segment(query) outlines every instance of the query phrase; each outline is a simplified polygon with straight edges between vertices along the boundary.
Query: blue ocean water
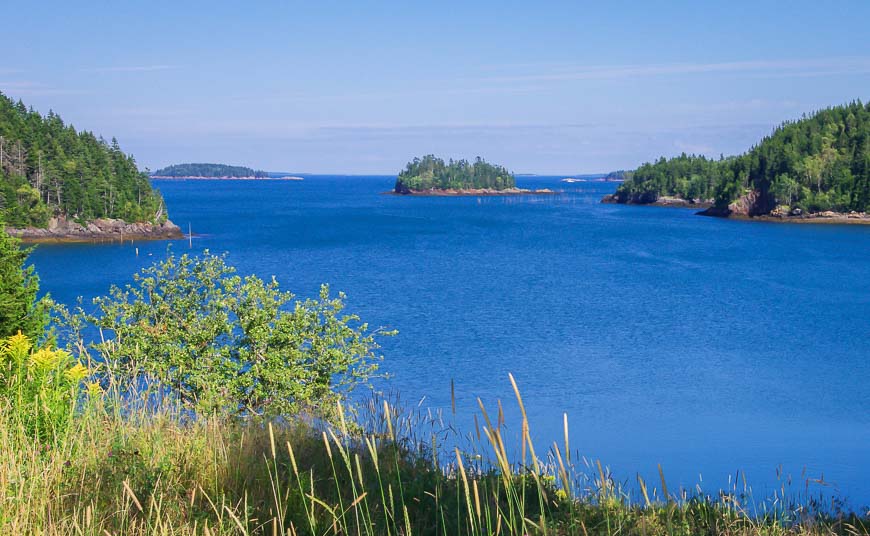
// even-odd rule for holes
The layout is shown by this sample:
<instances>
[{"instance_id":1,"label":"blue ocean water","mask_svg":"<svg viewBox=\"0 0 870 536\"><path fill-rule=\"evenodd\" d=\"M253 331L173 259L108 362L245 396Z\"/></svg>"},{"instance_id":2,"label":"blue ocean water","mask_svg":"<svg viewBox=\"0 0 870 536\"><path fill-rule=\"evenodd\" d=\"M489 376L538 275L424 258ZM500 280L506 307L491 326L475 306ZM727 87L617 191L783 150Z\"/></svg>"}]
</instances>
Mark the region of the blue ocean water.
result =
<instances>
[{"instance_id":1,"label":"blue ocean water","mask_svg":"<svg viewBox=\"0 0 870 536\"><path fill-rule=\"evenodd\" d=\"M510 424L516 422L515 404L507 373L513 373L522 390L539 448L562 437L562 412L569 414L572 449L608 464L617 476L631 482L639 472L655 483L660 462L672 489L699 484L709 492L725 486L739 469L760 496L775 489L779 466L803 485L802 477L824 478L828 485L813 484L809 490L839 494L855 507L870 504L870 227L750 223L698 217L691 210L603 205L597 201L615 185L600 183L561 184L556 177L520 177L520 186L563 189L561 196L489 198L413 198L378 195L392 187L393 177L307 176L305 181L158 181L174 222L195 232L193 251L225 252L241 272L277 277L283 288L311 297L323 282L347 293L349 309L373 325L399 329L399 336L383 340L383 369L393 376L381 386L432 408L450 408L450 381L455 381L459 424L467 430L479 396L489 405L502 398ZM167 242L129 244L42 246L32 255L44 288L62 303L106 293L111 282L126 283L134 271L167 254ZM172 243L175 253L190 251L187 240Z\"/></svg>"}]
</instances>

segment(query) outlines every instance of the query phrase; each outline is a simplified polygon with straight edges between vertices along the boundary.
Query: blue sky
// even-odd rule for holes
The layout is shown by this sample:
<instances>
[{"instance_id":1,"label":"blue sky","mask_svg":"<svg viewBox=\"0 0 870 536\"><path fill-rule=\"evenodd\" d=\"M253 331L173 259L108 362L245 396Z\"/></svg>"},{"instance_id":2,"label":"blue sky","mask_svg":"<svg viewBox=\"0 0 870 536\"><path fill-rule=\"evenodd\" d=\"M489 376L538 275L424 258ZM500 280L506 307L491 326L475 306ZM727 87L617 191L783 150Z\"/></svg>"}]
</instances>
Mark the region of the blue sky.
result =
<instances>
[{"instance_id":1,"label":"blue sky","mask_svg":"<svg viewBox=\"0 0 870 536\"><path fill-rule=\"evenodd\" d=\"M630 168L649 160L686 151L712 155L741 153L782 121L822 107L870 97L870 1L770 2L386 2L41 2L33 0L3 23L0 90L44 112L53 109L74 126L117 139L145 168L190 161L225 162L272 170L323 173L396 173L411 157L428 153L469 158L479 155L521 173L570 174Z\"/></svg>"}]
</instances>

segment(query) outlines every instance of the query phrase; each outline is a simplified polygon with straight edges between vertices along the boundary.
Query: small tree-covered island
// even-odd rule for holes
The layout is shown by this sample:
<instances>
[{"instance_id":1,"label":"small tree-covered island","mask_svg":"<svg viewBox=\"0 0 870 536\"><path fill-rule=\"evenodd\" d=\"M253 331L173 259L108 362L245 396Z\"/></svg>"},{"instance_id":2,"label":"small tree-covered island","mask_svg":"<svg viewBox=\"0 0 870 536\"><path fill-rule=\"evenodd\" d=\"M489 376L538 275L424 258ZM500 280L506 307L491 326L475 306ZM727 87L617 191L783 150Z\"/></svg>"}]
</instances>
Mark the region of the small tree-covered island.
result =
<instances>
[{"instance_id":1,"label":"small tree-covered island","mask_svg":"<svg viewBox=\"0 0 870 536\"><path fill-rule=\"evenodd\" d=\"M555 193L548 189L533 190L517 188L514 175L504 167L488 163L479 157L473 162L462 160L455 161L451 159L447 162L433 155L427 155L421 158L416 158L407 164L404 170L398 175L393 193L401 195L456 196L507 195L550 194Z\"/></svg>"},{"instance_id":2,"label":"small tree-covered island","mask_svg":"<svg viewBox=\"0 0 870 536\"><path fill-rule=\"evenodd\" d=\"M743 155L715 159L685 154L643 165L612 194L605 197L602 202L703 208L702 215L775 221L826 223L870 223L870 132L870 105L856 101L849 104L828 108L794 122L786 122Z\"/></svg>"},{"instance_id":3,"label":"small tree-covered island","mask_svg":"<svg viewBox=\"0 0 870 536\"><path fill-rule=\"evenodd\" d=\"M206 163L185 163L172 165L156 170L151 173L151 178L170 179L224 178L231 179L239 179L243 178L252 179L262 179L270 177L267 172L243 166L235 166L222 164Z\"/></svg>"},{"instance_id":4,"label":"small tree-covered island","mask_svg":"<svg viewBox=\"0 0 870 536\"><path fill-rule=\"evenodd\" d=\"M45 117L0 93L0 218L7 232L28 242L77 241L180 238L183 234L168 218L163 199L152 187L146 174L139 171L133 157L123 153L114 137L110 143L88 131L79 132L51 110Z\"/></svg>"}]
</instances>

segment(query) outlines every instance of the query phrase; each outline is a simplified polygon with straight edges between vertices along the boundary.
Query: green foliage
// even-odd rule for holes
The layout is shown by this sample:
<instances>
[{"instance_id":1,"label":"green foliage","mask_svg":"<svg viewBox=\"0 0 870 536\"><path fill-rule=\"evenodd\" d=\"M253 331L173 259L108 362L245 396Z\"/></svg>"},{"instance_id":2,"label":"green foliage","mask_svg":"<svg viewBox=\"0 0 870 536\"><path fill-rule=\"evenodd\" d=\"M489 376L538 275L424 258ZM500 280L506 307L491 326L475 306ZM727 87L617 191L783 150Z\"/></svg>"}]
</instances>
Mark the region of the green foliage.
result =
<instances>
[{"instance_id":1,"label":"green foliage","mask_svg":"<svg viewBox=\"0 0 870 536\"><path fill-rule=\"evenodd\" d=\"M80 340L83 326L94 325L112 336L92 346L106 366L133 385L141 379L155 380L160 388L166 389L185 406L205 414L216 412L231 414L289 414L308 406L327 411L353 387L368 380L377 370L375 334L354 315L343 314L345 296L331 297L327 286L321 287L319 298L293 302L294 295L280 290L274 278L267 283L255 276L240 277L221 257L206 253L202 257L172 256L137 274L132 285L111 288L110 295L95 300L96 313L87 313L80 308L68 321L75 340Z\"/></svg>"},{"instance_id":2,"label":"green foliage","mask_svg":"<svg viewBox=\"0 0 870 536\"><path fill-rule=\"evenodd\" d=\"M31 249L21 248L19 240L8 235L5 231L0 231L0 337L8 337L20 331L32 339L37 340L42 339L49 319L48 314L50 303L49 298L37 298L39 289L39 279L32 266L24 266Z\"/></svg>"},{"instance_id":3,"label":"green foliage","mask_svg":"<svg viewBox=\"0 0 870 536\"><path fill-rule=\"evenodd\" d=\"M60 117L52 112L45 116L26 108L20 100L17 104L0 92L0 215L10 227L45 227L50 217L63 215L83 222L99 218L116 218L131 222L165 220L162 197L151 186L147 176L139 172L132 156L124 154L114 138L111 144L89 132L77 132L72 125L66 125Z\"/></svg>"},{"instance_id":4,"label":"green foliage","mask_svg":"<svg viewBox=\"0 0 870 536\"><path fill-rule=\"evenodd\" d=\"M628 170L619 170L608 173L604 178L605 181L622 181L631 180L635 173L634 171Z\"/></svg>"},{"instance_id":5,"label":"green foliage","mask_svg":"<svg viewBox=\"0 0 870 536\"><path fill-rule=\"evenodd\" d=\"M616 196L620 202L645 203L652 203L662 196L675 196L694 201L705 201L714 197L714 189L721 179L720 174L724 160L716 161L702 156L688 155L684 153L679 156L668 160L661 158L654 163L646 163L641 166L617 189Z\"/></svg>"},{"instance_id":6,"label":"green foliage","mask_svg":"<svg viewBox=\"0 0 870 536\"><path fill-rule=\"evenodd\" d=\"M0 341L0 406L5 406L13 417L17 429L23 431L26 436L43 444L49 443L64 433L73 415L82 382L91 374L89 369L77 361L65 350L52 350L48 348L34 349L27 336L19 333Z\"/></svg>"},{"instance_id":7,"label":"green foliage","mask_svg":"<svg viewBox=\"0 0 870 536\"><path fill-rule=\"evenodd\" d=\"M186 163L173 165L154 171L151 175L157 177L251 177L264 178L269 176L265 171L257 170L248 167L206 163Z\"/></svg>"},{"instance_id":8,"label":"green foliage","mask_svg":"<svg viewBox=\"0 0 870 536\"><path fill-rule=\"evenodd\" d=\"M512 173L503 167L487 163L478 157L473 163L463 160L446 162L432 155L428 155L421 158L414 158L398 176L395 187L395 193L406 194L415 191L455 189L486 189L503 190L515 187L515 179Z\"/></svg>"},{"instance_id":9,"label":"green foliage","mask_svg":"<svg viewBox=\"0 0 870 536\"><path fill-rule=\"evenodd\" d=\"M619 187L615 196L622 202L652 202L662 195L678 196L688 199L714 199L717 206L724 207L749 190L757 193L757 212L766 213L780 205L815 212L829 210L844 212L853 211L870 211L870 105L856 101L846 105L828 108L794 122L786 122L745 154L735 157L710 160L702 156L682 156L641 166L633 178Z\"/></svg>"}]
</instances>

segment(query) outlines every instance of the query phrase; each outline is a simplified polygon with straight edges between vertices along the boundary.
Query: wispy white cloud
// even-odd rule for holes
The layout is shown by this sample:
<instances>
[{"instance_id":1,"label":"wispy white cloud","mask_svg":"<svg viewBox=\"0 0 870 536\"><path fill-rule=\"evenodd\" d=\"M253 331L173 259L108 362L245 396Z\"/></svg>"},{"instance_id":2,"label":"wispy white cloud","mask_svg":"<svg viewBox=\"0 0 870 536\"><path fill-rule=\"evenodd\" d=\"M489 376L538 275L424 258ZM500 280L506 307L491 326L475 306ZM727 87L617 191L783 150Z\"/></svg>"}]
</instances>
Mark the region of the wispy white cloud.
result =
<instances>
[{"instance_id":1,"label":"wispy white cloud","mask_svg":"<svg viewBox=\"0 0 870 536\"><path fill-rule=\"evenodd\" d=\"M163 71L176 69L179 67L175 65L158 64L156 65L117 66L83 69L84 72L99 73L123 73L146 72Z\"/></svg>"},{"instance_id":2,"label":"wispy white cloud","mask_svg":"<svg viewBox=\"0 0 870 536\"><path fill-rule=\"evenodd\" d=\"M870 73L870 57L843 57L836 58L789 60L761 60L718 62L647 64L596 66L576 66L570 69L564 65L541 72L536 72L490 77L485 79L503 82L543 82L585 80L599 80L697 74L726 73L786 77L829 76L833 74L861 74Z\"/></svg>"},{"instance_id":3,"label":"wispy white cloud","mask_svg":"<svg viewBox=\"0 0 870 536\"><path fill-rule=\"evenodd\" d=\"M385 130L407 131L412 130L488 130L521 129L584 128L593 128L601 125L589 123L565 124L531 123L503 121L505 122L455 122L419 124L409 123L315 123L309 127L324 130L370 130L374 131Z\"/></svg>"},{"instance_id":4,"label":"wispy white cloud","mask_svg":"<svg viewBox=\"0 0 870 536\"><path fill-rule=\"evenodd\" d=\"M727 113L738 112L755 112L765 110L797 110L806 111L806 107L798 101L791 99L784 99L778 100L754 98L745 100L734 100L718 102L690 103L682 103L673 107L674 111L679 112L696 114L700 113L721 112Z\"/></svg>"},{"instance_id":5,"label":"wispy white cloud","mask_svg":"<svg viewBox=\"0 0 870 536\"><path fill-rule=\"evenodd\" d=\"M402 98L417 98L448 95L458 96L465 95L485 95L508 94L518 95L538 92L546 88L540 85L509 86L503 85L486 85L474 84L458 87L454 81L432 82L438 87L413 89L398 91L366 92L351 89L343 93L320 93L294 92L266 95L240 95L231 99L236 102L255 103L261 105L265 103L276 104L295 102L340 102L379 101Z\"/></svg>"},{"instance_id":6,"label":"wispy white cloud","mask_svg":"<svg viewBox=\"0 0 870 536\"><path fill-rule=\"evenodd\" d=\"M428 80L426 87L410 87L406 89L378 91L360 91L355 88L337 92L321 92L291 91L278 94L239 95L231 99L240 102L280 104L295 102L346 102L379 101L408 98L424 98L432 96L539 95L551 90L553 83L589 80L614 80L713 74L725 74L747 78L800 78L863 74L870 74L870 57L839 57L835 58L787 60L753 60L743 61L610 65L585 66L563 62L547 62L482 66L490 74L461 78ZM736 108L774 108L774 103L732 104Z\"/></svg>"}]
</instances>

